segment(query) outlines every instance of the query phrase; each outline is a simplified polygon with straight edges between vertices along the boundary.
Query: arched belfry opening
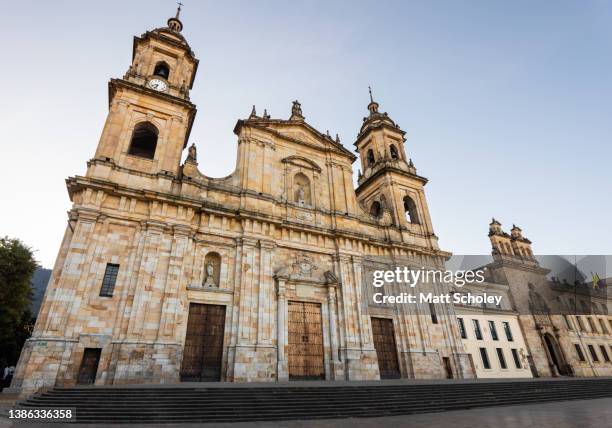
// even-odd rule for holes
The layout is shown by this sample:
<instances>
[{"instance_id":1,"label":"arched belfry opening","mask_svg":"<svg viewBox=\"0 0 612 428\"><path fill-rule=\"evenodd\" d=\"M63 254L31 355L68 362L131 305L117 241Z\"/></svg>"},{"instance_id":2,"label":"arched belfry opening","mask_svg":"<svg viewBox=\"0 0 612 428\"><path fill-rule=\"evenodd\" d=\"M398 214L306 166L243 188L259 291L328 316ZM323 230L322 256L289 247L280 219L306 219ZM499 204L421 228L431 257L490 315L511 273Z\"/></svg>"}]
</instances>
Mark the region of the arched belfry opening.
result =
<instances>
[{"instance_id":1,"label":"arched belfry opening","mask_svg":"<svg viewBox=\"0 0 612 428\"><path fill-rule=\"evenodd\" d=\"M391 158L395 160L399 159L399 154L397 149L395 145L391 143L390 148L390 154Z\"/></svg>"},{"instance_id":2,"label":"arched belfry opening","mask_svg":"<svg viewBox=\"0 0 612 428\"><path fill-rule=\"evenodd\" d=\"M382 214L382 206L380 202L379 201L375 201L371 204L370 209L370 215L375 218L379 218Z\"/></svg>"},{"instance_id":3,"label":"arched belfry opening","mask_svg":"<svg viewBox=\"0 0 612 428\"><path fill-rule=\"evenodd\" d=\"M403 199L403 204L405 212L405 218L408 223L419 224L419 220L416 205L413 199L409 196L405 196Z\"/></svg>"},{"instance_id":4,"label":"arched belfry opening","mask_svg":"<svg viewBox=\"0 0 612 428\"><path fill-rule=\"evenodd\" d=\"M128 153L131 155L149 159L154 159L158 137L158 130L154 125L149 122L142 122L137 124L133 131Z\"/></svg>"},{"instance_id":5,"label":"arched belfry opening","mask_svg":"<svg viewBox=\"0 0 612 428\"><path fill-rule=\"evenodd\" d=\"M156 76L161 77L167 80L169 77L170 69L168 65L164 62L163 61L156 64L153 75L154 74Z\"/></svg>"},{"instance_id":6,"label":"arched belfry opening","mask_svg":"<svg viewBox=\"0 0 612 428\"><path fill-rule=\"evenodd\" d=\"M367 165L370 166L374 164L375 163L375 159L373 150L371 149L370 148L367 152L366 159L367 157Z\"/></svg>"}]
</instances>

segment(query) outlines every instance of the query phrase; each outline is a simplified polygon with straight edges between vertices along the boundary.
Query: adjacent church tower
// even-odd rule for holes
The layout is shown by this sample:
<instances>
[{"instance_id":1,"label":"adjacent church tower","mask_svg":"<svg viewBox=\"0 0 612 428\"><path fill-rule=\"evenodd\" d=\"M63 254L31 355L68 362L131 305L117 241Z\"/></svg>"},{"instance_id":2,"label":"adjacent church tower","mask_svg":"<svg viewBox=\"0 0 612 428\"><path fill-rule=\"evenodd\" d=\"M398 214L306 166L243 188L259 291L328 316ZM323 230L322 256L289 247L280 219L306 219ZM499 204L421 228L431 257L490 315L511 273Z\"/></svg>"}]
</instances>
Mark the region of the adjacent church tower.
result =
<instances>
[{"instance_id":1,"label":"adjacent church tower","mask_svg":"<svg viewBox=\"0 0 612 428\"><path fill-rule=\"evenodd\" d=\"M166 27L149 31L138 37L134 36L132 62L122 79L112 79L109 83L109 113L95 155L88 172L88 177L108 178L109 169L114 166L151 174L160 174L169 177L178 176L181 155L189 136L197 108L189 101L189 91L192 87L199 62L181 33L183 26L179 18L180 6L175 16L169 19Z\"/></svg>"},{"instance_id":2,"label":"adjacent church tower","mask_svg":"<svg viewBox=\"0 0 612 428\"><path fill-rule=\"evenodd\" d=\"M389 225L401 231L402 241L438 250L437 239L434 234L424 191L424 187L428 180L418 175L411 159L407 157L405 149L405 132L385 113L379 112L379 105L373 98L370 90L369 116L364 118L360 131L354 144L360 156L361 166L356 192L358 200L364 210L385 225Z\"/></svg>"}]
</instances>

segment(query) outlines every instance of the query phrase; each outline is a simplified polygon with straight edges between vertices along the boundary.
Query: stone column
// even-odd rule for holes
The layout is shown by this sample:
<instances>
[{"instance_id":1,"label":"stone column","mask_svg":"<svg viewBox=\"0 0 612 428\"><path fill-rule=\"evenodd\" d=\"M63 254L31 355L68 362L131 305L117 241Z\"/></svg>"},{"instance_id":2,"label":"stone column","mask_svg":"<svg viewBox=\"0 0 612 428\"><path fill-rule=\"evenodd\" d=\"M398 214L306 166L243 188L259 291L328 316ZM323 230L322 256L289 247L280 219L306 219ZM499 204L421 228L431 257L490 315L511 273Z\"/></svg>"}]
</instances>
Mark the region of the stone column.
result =
<instances>
[{"instance_id":1,"label":"stone column","mask_svg":"<svg viewBox=\"0 0 612 428\"><path fill-rule=\"evenodd\" d=\"M332 379L337 380L342 379L344 372L342 365L339 359L337 329L337 321L336 288L337 284L328 284L328 296L329 318L330 344L332 357L331 361L332 369Z\"/></svg>"},{"instance_id":2,"label":"stone column","mask_svg":"<svg viewBox=\"0 0 612 428\"><path fill-rule=\"evenodd\" d=\"M137 282L135 285L135 291L133 303L130 309L130 315L128 331L128 337L133 339L140 338L144 331L150 303L151 295L151 290L159 259L160 246L164 237L165 224L158 222L149 220L145 222L145 242L142 250L143 252L137 272Z\"/></svg>"},{"instance_id":3,"label":"stone column","mask_svg":"<svg viewBox=\"0 0 612 428\"><path fill-rule=\"evenodd\" d=\"M242 273L240 283L238 285L240 291L238 337L238 345L256 345L257 320L253 314L257 314L258 296L256 292L258 287L256 283L259 267L257 263L256 250L257 240L246 238L242 238L241 242L242 250L242 263L241 267Z\"/></svg>"},{"instance_id":4,"label":"stone column","mask_svg":"<svg viewBox=\"0 0 612 428\"><path fill-rule=\"evenodd\" d=\"M257 344L262 345L271 346L273 338L273 326L274 322L273 318L274 312L274 288L272 268L272 252L275 246L274 242L266 241L259 241L260 251L259 284L259 298L258 310L259 312L257 326Z\"/></svg>"},{"instance_id":5,"label":"stone column","mask_svg":"<svg viewBox=\"0 0 612 428\"><path fill-rule=\"evenodd\" d=\"M158 332L158 340L162 339L162 336L173 336L176 324L176 310L180 303L180 294L182 289L181 285L185 280L184 258L190 243L191 229L186 226L180 226L178 225L173 227L173 234L172 247L170 256L163 297L161 304L161 320Z\"/></svg>"},{"instance_id":6,"label":"stone column","mask_svg":"<svg viewBox=\"0 0 612 428\"><path fill-rule=\"evenodd\" d=\"M287 344L286 341L286 331L287 305L285 291L285 278L278 278L277 289L277 347L278 351L277 364L277 381L288 381L288 364L286 359L285 348Z\"/></svg>"}]
</instances>

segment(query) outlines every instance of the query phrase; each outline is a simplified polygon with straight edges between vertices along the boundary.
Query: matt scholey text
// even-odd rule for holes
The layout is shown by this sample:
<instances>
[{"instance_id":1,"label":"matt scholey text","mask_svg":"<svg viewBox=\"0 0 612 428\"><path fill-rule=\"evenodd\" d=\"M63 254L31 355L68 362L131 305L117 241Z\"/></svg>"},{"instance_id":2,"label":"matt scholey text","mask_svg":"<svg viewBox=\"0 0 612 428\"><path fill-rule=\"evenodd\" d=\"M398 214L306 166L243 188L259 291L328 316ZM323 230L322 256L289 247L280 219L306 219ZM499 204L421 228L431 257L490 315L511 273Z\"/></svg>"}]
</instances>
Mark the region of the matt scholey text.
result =
<instances>
[{"instance_id":1,"label":"matt scholey text","mask_svg":"<svg viewBox=\"0 0 612 428\"><path fill-rule=\"evenodd\" d=\"M453 294L445 294L423 293L412 294L403 292L397 295L385 295L382 293L375 293L373 296L374 303L381 304L387 303L392 304L398 303L403 304L430 303L450 303L462 305L481 305L485 304L489 305L493 304L497 307L501 308L502 296L492 295L486 293L480 294L475 294L469 293L461 294L457 293Z\"/></svg>"}]
</instances>

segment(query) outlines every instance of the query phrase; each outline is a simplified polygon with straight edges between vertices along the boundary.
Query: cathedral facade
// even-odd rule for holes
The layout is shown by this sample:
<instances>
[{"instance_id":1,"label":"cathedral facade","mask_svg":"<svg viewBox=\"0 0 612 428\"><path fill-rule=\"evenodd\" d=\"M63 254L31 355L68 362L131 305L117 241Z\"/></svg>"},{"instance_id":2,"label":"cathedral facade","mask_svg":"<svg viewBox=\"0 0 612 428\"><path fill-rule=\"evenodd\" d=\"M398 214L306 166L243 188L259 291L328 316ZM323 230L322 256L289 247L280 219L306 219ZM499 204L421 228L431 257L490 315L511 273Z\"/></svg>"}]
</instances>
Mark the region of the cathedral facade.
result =
<instances>
[{"instance_id":1,"label":"cathedral facade","mask_svg":"<svg viewBox=\"0 0 612 428\"><path fill-rule=\"evenodd\" d=\"M381 257L411 257L419 267L441 268L450 254L438 248L423 189L428 180L418 174L406 152L404 133L372 98L354 145L362 163L358 188L353 187L353 164L358 158L329 134L319 132L307 123L298 102L293 102L289 119L276 119L255 112L235 125L238 147L236 170L226 178L209 178L198 169L196 148L187 144L197 107L188 99L199 62L181 33L182 25L177 15L164 26L134 38L133 61L124 77L109 81L109 113L97 147L84 176L69 177L66 182L72 205L65 234L33 336L24 347L13 385L23 391L79 383L113 384L150 382L163 383L191 380L278 381L293 379L378 379L382 377L473 377L473 370L459 337L452 305L440 308L434 325L428 310L410 312L403 308L370 307L363 288L370 271L379 267ZM188 157L180 163L185 149Z\"/></svg>"},{"instance_id":2,"label":"cathedral facade","mask_svg":"<svg viewBox=\"0 0 612 428\"><path fill-rule=\"evenodd\" d=\"M65 180L72 204L65 233L32 337L25 343L11 388L26 394L43 388L81 384L174 383L184 381L284 381L296 379L371 380L390 378L473 378L476 374L474 360L479 357L467 352L454 304L378 305L372 301L372 271L392 268L401 263L415 269L442 269L451 254L438 248L424 190L427 179L419 175L407 152L405 134L372 97L353 146L358 157L335 138L308 125L299 102L294 101L284 120L253 112L235 124L238 147L236 169L225 178L211 178L199 171L197 147L187 144L197 108L189 99L199 62L181 32L183 26L177 15L164 26L134 38L132 62L124 77L109 81L109 113L93 158L88 161L86 174ZM510 237L494 221L489 227L495 260L490 266L491 282L502 283L513 297L500 322L519 320L522 328L514 328L523 355L534 376L551 376L559 374L593 375L583 361L569 353L572 345L561 317L536 317L517 312L530 298L527 282L545 287L547 271L535 264L529 241L514 229ZM353 184L353 162L361 162L357 189ZM436 292L451 292L445 284L434 284Z\"/></svg>"}]
</instances>

